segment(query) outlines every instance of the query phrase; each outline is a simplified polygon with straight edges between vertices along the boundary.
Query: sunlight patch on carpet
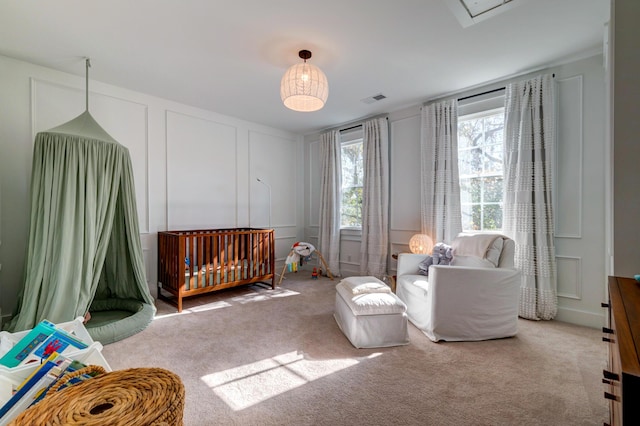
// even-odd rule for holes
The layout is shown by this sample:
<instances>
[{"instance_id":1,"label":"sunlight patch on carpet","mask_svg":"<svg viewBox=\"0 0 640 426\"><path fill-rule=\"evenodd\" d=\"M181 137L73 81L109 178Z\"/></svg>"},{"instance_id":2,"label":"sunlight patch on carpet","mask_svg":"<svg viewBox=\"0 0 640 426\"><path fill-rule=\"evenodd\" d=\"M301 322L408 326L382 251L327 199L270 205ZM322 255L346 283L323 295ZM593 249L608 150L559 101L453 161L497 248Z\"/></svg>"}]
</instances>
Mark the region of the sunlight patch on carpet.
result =
<instances>
[{"instance_id":1,"label":"sunlight patch on carpet","mask_svg":"<svg viewBox=\"0 0 640 426\"><path fill-rule=\"evenodd\" d=\"M202 312L230 307L236 304L244 304L291 296L300 295L300 293L289 289L281 288L272 289L270 288L253 287L248 289L248 293L233 297L227 300L219 301L198 305L188 308L184 308L180 313L176 312L165 314L156 315L153 320L168 318L176 316Z\"/></svg>"},{"instance_id":2,"label":"sunlight patch on carpet","mask_svg":"<svg viewBox=\"0 0 640 426\"><path fill-rule=\"evenodd\" d=\"M230 307L233 305L225 301L217 301L219 302L214 302L196 306L187 309L183 309L180 313L176 312L167 314L157 315L154 318L154 320L168 318L176 316L185 315L202 312L219 309Z\"/></svg>"},{"instance_id":3,"label":"sunlight patch on carpet","mask_svg":"<svg viewBox=\"0 0 640 426\"><path fill-rule=\"evenodd\" d=\"M252 289L253 293L241 295L233 298L231 300L238 303L243 304L262 301L277 298L292 296L301 294L298 292L280 287L273 289L270 288L266 289L257 287Z\"/></svg>"},{"instance_id":4,"label":"sunlight patch on carpet","mask_svg":"<svg viewBox=\"0 0 640 426\"><path fill-rule=\"evenodd\" d=\"M316 360L306 359L303 353L294 351L249 364L204 376L200 378L219 397L231 408L235 411L243 410L268 399L292 390L321 378L358 364L362 359L349 358ZM369 359L381 355L381 353L374 353L363 359Z\"/></svg>"}]
</instances>

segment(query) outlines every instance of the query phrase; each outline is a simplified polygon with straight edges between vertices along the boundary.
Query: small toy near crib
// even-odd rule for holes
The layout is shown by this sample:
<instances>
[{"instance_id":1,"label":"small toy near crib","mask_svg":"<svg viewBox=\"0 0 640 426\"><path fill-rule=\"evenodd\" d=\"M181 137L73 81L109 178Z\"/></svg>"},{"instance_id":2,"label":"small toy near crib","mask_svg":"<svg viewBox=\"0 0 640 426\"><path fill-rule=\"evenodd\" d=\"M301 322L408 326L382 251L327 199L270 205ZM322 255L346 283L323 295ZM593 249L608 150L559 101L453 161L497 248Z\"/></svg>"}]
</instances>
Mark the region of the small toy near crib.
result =
<instances>
[{"instance_id":1,"label":"small toy near crib","mask_svg":"<svg viewBox=\"0 0 640 426\"><path fill-rule=\"evenodd\" d=\"M270 229L244 228L229 229L166 231L158 233L158 297L177 306L178 312L182 311L182 300L187 297L247 284L271 280L271 287L275 289L274 231Z\"/></svg>"}]
</instances>

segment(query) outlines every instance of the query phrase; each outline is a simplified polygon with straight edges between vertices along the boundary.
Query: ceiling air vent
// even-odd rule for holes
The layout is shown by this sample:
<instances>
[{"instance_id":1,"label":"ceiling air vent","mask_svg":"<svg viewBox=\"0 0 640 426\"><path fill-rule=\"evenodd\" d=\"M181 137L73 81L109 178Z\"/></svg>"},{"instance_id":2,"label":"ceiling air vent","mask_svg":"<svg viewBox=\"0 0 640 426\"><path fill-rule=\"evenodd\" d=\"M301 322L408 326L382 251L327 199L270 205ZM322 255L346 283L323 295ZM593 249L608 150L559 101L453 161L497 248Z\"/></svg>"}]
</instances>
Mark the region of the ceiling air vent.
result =
<instances>
[{"instance_id":1,"label":"ceiling air vent","mask_svg":"<svg viewBox=\"0 0 640 426\"><path fill-rule=\"evenodd\" d=\"M361 100L363 103L370 104L374 103L381 100L386 99L386 96L380 93L376 95L362 99Z\"/></svg>"}]
</instances>

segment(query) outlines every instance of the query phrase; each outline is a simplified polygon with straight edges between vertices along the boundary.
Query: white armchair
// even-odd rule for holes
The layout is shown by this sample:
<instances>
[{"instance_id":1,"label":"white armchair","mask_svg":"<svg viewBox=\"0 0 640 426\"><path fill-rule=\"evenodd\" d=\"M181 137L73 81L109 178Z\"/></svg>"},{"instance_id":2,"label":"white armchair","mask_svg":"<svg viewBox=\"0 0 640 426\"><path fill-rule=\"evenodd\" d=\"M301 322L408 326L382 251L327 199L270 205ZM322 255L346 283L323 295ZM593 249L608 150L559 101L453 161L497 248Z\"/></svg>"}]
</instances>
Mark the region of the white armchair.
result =
<instances>
[{"instance_id":1,"label":"white armchair","mask_svg":"<svg viewBox=\"0 0 640 426\"><path fill-rule=\"evenodd\" d=\"M433 341L476 341L514 336L517 332L517 326L520 285L520 272L513 267L515 242L505 237L497 266L487 267L486 260L478 259L478 263L484 267L469 266L431 265L427 276L419 274L419 265L427 255L405 253L399 254L397 267L396 294L407 306L408 319ZM454 252L454 265L456 257Z\"/></svg>"}]
</instances>

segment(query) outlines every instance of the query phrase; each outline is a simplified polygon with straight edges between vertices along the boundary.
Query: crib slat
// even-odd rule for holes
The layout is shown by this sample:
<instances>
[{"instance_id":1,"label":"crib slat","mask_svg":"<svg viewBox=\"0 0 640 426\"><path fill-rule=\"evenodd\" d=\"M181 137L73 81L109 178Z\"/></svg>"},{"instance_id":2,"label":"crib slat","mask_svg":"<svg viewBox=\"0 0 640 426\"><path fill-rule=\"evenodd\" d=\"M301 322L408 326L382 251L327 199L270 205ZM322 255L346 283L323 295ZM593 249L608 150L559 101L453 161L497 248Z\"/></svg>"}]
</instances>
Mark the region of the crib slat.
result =
<instances>
[{"instance_id":1,"label":"crib slat","mask_svg":"<svg viewBox=\"0 0 640 426\"><path fill-rule=\"evenodd\" d=\"M246 279L248 272L246 266L247 261L246 248L246 241L249 234L245 232L241 232L239 235L240 241L240 250L239 248L240 256L240 279Z\"/></svg>"},{"instance_id":2,"label":"crib slat","mask_svg":"<svg viewBox=\"0 0 640 426\"><path fill-rule=\"evenodd\" d=\"M199 288L206 288L207 284L207 263L206 258L207 254L205 249L206 239L205 235L199 235L198 240L198 252L200 273L199 278Z\"/></svg>"},{"instance_id":3,"label":"crib slat","mask_svg":"<svg viewBox=\"0 0 640 426\"><path fill-rule=\"evenodd\" d=\"M212 250L213 260L213 272L212 270L213 284L214 286L221 283L218 277L220 255L219 250L220 245L219 242L219 235L212 235L213 246Z\"/></svg>"}]
</instances>

